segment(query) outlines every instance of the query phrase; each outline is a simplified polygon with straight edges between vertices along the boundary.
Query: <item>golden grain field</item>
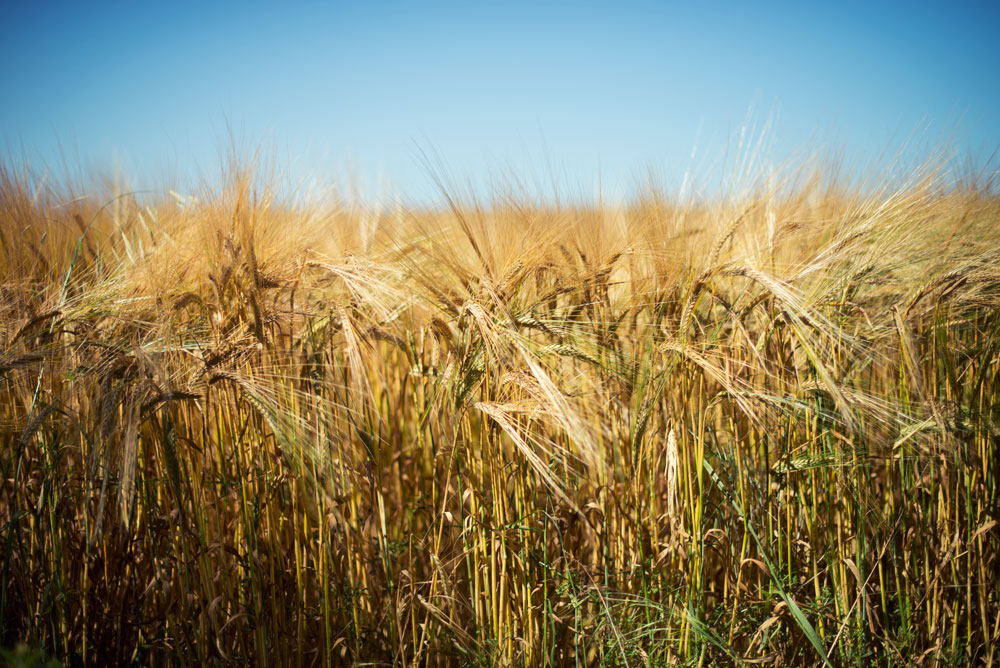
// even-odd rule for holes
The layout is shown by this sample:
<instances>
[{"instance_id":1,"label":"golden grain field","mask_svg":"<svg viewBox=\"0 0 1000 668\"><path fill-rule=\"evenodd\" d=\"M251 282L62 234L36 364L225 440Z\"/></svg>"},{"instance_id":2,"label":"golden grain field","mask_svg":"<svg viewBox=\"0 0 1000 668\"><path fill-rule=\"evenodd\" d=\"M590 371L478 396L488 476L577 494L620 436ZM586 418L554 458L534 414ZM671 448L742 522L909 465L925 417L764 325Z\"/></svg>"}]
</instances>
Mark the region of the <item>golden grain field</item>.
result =
<instances>
[{"instance_id":1,"label":"golden grain field","mask_svg":"<svg viewBox=\"0 0 1000 668\"><path fill-rule=\"evenodd\" d=\"M490 666L997 666L1000 660L1000 205L995 184L925 171L904 182L848 187L822 170L683 202L651 187L623 204L555 204L507 187L479 200L445 188L439 208L368 207L345 200L305 205L236 163L198 197L52 185L6 164L0 172L0 642L10 665L27 665Z\"/></svg>"}]
</instances>

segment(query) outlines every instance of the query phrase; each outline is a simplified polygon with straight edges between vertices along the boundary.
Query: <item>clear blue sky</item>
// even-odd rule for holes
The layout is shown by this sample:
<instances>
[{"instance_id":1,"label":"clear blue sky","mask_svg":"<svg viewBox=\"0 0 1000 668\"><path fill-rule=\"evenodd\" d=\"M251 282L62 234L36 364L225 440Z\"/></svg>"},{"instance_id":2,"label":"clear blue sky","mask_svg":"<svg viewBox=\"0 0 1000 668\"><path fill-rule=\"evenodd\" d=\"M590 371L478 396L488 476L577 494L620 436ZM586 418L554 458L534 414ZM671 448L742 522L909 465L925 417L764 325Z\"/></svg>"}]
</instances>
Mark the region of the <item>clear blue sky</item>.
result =
<instances>
[{"instance_id":1,"label":"clear blue sky","mask_svg":"<svg viewBox=\"0 0 1000 668\"><path fill-rule=\"evenodd\" d=\"M750 113L758 130L770 119L771 158L819 145L841 153L850 165L869 161L913 135L925 146L947 137L961 160L984 163L1000 144L1000 3L832 3L811 8L811 3L387 3L64 3L9 3L0 22L0 91L0 140L8 154L27 155L34 167L60 164L60 148L74 167L111 166L115 158L138 181L167 176L183 182L215 175L232 126L240 139L265 142L279 158L322 180L353 170L370 193L381 179L418 198L431 191L420 150L439 156L453 178L489 179L490 170L514 169L533 183L548 178L585 189L599 176L606 189L637 182L653 167L674 188L692 163L702 178L715 179L732 164L739 131Z\"/></svg>"}]
</instances>

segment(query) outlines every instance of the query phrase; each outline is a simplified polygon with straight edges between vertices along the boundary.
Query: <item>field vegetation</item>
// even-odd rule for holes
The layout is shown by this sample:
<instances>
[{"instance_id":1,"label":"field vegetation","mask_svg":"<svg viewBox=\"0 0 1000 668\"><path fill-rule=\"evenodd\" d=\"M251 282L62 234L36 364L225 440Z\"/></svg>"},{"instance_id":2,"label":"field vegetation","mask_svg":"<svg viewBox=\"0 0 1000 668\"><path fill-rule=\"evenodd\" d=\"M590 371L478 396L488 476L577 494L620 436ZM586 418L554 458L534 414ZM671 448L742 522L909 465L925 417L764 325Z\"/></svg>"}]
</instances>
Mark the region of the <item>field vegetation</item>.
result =
<instances>
[{"instance_id":1,"label":"field vegetation","mask_svg":"<svg viewBox=\"0 0 1000 668\"><path fill-rule=\"evenodd\" d=\"M677 199L650 187L624 204L561 202L505 187L478 198L444 187L439 208L373 207L347 201L305 204L253 169L251 160L194 197L53 184L8 164L0 170L0 644L9 662L46 657L67 665L778 666L997 666L1000 660L1000 205L995 183L924 169L907 179L850 186L823 169L771 176L711 197Z\"/></svg>"}]
</instances>

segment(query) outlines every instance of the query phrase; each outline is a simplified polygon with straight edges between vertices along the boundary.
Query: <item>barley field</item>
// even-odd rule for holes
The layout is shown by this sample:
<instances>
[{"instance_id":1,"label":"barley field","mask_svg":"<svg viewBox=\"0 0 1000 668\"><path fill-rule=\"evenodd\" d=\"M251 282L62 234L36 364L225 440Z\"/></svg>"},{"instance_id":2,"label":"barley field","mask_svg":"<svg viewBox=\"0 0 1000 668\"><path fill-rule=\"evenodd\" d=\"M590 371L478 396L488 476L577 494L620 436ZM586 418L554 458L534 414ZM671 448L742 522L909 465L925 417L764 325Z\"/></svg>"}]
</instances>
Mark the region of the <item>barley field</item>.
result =
<instances>
[{"instance_id":1,"label":"barley field","mask_svg":"<svg viewBox=\"0 0 1000 668\"><path fill-rule=\"evenodd\" d=\"M504 666L998 666L1000 661L1000 204L995 182L926 168L908 178L847 185L828 170L803 170L704 197L679 199L650 186L623 203L554 201L505 185L477 198L445 186L438 207L367 206L346 198L305 203L253 167L233 162L218 182L198 193L131 193L126 187L59 185L4 163L0 178L0 646L9 665Z\"/></svg>"}]
</instances>

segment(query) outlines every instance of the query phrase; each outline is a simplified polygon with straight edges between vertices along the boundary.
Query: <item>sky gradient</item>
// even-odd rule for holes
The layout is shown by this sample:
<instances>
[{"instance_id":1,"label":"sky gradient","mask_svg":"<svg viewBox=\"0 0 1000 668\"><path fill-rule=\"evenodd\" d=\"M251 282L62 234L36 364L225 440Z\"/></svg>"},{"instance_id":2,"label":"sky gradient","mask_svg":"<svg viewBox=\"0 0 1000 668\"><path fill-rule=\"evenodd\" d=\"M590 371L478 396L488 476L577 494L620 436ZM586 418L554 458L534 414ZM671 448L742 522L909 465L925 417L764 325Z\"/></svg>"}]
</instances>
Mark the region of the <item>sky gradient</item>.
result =
<instances>
[{"instance_id":1,"label":"sky gradient","mask_svg":"<svg viewBox=\"0 0 1000 668\"><path fill-rule=\"evenodd\" d=\"M997 4L846 4L814 9L799 3L600 4L512 3L295 3L282 7L253 3L171 4L162 9L146 3L43 3L9 6L0 25L0 53L7 65L0 73L0 138L7 154L27 158L33 167L109 168L116 163L138 183L212 181L231 134L245 144L259 143L293 174L321 182L355 176L366 193L402 192L413 198L434 197L425 157L444 166L449 178L483 183L512 172L531 184L554 181L562 188L625 190L652 170L670 187L677 188L690 168L704 183L736 169L740 130L765 139L766 157L773 162L818 149L840 155L848 166L868 165L907 143L918 152L946 141L961 162L985 166L1000 143L1000 11Z\"/></svg>"}]
</instances>

